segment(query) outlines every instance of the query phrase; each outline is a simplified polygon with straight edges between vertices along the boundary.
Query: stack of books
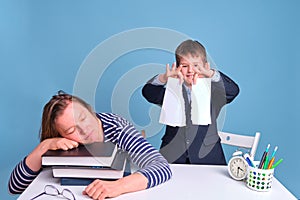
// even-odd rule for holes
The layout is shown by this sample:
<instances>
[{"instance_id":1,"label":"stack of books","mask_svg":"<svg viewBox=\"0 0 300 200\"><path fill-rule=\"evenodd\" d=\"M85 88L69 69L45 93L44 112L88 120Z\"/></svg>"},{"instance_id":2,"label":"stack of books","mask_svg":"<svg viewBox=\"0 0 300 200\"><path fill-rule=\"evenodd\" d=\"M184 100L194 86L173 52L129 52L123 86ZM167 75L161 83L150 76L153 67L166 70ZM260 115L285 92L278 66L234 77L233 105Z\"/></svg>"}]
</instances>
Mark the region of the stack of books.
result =
<instances>
[{"instance_id":1,"label":"stack of books","mask_svg":"<svg viewBox=\"0 0 300 200\"><path fill-rule=\"evenodd\" d=\"M42 166L52 166L53 177L60 178L61 185L87 185L96 179L109 180L116 180L124 176L128 173L126 169L126 153L120 150L118 150L117 146L110 142L98 142L86 145L81 145L77 148L65 151L66 150L50 150L45 153L42 157Z\"/></svg>"}]
</instances>

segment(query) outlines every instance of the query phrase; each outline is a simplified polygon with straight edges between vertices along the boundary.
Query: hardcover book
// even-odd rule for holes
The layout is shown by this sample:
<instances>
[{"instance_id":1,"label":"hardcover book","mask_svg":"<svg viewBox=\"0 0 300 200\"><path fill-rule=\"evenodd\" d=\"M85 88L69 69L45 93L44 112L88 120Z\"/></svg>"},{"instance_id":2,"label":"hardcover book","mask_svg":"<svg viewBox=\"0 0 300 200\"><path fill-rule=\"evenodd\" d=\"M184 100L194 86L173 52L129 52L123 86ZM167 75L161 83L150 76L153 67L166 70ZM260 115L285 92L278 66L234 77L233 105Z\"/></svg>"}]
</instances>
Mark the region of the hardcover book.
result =
<instances>
[{"instance_id":1,"label":"hardcover book","mask_svg":"<svg viewBox=\"0 0 300 200\"><path fill-rule=\"evenodd\" d=\"M42 165L47 166L81 166L104 167L111 167L116 155L117 151L117 146L110 142L97 142L85 145L80 145L76 148L69 150L48 150L42 157Z\"/></svg>"},{"instance_id":2,"label":"hardcover book","mask_svg":"<svg viewBox=\"0 0 300 200\"><path fill-rule=\"evenodd\" d=\"M96 178L75 178L61 177L60 180L60 184L66 186L84 186L88 185L93 182ZM127 176L131 174L130 172L124 171L123 177ZM112 181L117 179L105 179L101 178L101 180L107 180Z\"/></svg>"},{"instance_id":3,"label":"hardcover book","mask_svg":"<svg viewBox=\"0 0 300 200\"><path fill-rule=\"evenodd\" d=\"M116 154L116 155L111 167L95 166L90 166L92 167L86 166L54 166L52 167L53 177L64 178L83 178L96 179L96 178L100 179L111 180L109 179L115 180L123 177L126 165L126 160L127 156L126 152L119 150Z\"/></svg>"}]
</instances>

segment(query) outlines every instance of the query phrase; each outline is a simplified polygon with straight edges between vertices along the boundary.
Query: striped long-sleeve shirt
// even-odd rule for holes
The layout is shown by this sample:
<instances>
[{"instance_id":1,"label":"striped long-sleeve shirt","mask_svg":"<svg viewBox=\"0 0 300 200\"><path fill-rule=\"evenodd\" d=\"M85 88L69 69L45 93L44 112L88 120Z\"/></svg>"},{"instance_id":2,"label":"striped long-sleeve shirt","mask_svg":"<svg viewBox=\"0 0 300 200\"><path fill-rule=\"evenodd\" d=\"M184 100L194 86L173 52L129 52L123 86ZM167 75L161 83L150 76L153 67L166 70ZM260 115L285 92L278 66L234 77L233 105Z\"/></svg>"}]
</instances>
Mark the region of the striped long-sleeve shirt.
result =
<instances>
[{"instance_id":1,"label":"striped long-sleeve shirt","mask_svg":"<svg viewBox=\"0 0 300 200\"><path fill-rule=\"evenodd\" d=\"M115 114L109 113L98 113L97 116L101 121L106 141L110 141L117 145L119 149L126 151L129 155L132 162L136 164L139 168L136 173L139 173L143 175L148 179L148 183L147 188L153 187L166 181L170 179L172 175L171 170L167 161L147 140L143 138L139 131L127 120ZM9 182L9 189L10 193L15 194L22 193L35 178L40 172L34 172L26 165L25 160L25 158L16 166L11 174Z\"/></svg>"}]
</instances>

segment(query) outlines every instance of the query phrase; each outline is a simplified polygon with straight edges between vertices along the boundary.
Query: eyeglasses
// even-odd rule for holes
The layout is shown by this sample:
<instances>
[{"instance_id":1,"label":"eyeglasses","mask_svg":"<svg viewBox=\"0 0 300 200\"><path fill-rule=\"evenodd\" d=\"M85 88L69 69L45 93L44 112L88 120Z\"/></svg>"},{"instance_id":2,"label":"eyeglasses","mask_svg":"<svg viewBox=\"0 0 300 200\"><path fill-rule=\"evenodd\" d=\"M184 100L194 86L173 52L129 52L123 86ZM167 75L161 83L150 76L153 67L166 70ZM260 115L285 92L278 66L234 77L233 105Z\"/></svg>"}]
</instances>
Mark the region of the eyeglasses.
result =
<instances>
[{"instance_id":1,"label":"eyeglasses","mask_svg":"<svg viewBox=\"0 0 300 200\"><path fill-rule=\"evenodd\" d=\"M75 196L74 195L71 191L72 190L67 189L63 189L61 192L53 185L45 185L44 190L45 191L41 193L29 200L37 199L35 198L37 198L45 194L45 195L56 196L60 196L68 200L76 200Z\"/></svg>"}]
</instances>

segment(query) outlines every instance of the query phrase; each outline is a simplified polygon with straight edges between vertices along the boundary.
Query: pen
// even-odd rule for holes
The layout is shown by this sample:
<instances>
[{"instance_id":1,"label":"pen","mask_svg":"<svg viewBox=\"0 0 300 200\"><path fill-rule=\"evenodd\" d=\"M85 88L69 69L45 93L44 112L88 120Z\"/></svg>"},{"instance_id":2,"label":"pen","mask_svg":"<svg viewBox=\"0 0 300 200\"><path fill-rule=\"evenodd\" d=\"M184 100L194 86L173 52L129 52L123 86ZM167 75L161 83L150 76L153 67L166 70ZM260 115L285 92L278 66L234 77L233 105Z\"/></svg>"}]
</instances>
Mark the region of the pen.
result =
<instances>
[{"instance_id":1,"label":"pen","mask_svg":"<svg viewBox=\"0 0 300 200\"><path fill-rule=\"evenodd\" d=\"M281 159L277 161L271 168L272 169L278 166L283 160L284 159Z\"/></svg>"},{"instance_id":2,"label":"pen","mask_svg":"<svg viewBox=\"0 0 300 200\"><path fill-rule=\"evenodd\" d=\"M266 149L262 156L260 163L258 168L261 169L263 168L266 157L267 156L270 145L271 144L268 144Z\"/></svg>"},{"instance_id":3,"label":"pen","mask_svg":"<svg viewBox=\"0 0 300 200\"><path fill-rule=\"evenodd\" d=\"M251 159L249 154L247 153L243 155L245 156L244 157L247 162L249 166L254 167L256 166L254 165L252 160Z\"/></svg>"},{"instance_id":4,"label":"pen","mask_svg":"<svg viewBox=\"0 0 300 200\"><path fill-rule=\"evenodd\" d=\"M278 146L275 146L274 150L272 154L272 159L274 157L276 152L277 152Z\"/></svg>"},{"instance_id":5,"label":"pen","mask_svg":"<svg viewBox=\"0 0 300 200\"><path fill-rule=\"evenodd\" d=\"M267 169L271 169L272 166L274 162L275 158L275 153L277 152L278 146L275 146L275 147L272 154L271 158L267 167Z\"/></svg>"}]
</instances>

